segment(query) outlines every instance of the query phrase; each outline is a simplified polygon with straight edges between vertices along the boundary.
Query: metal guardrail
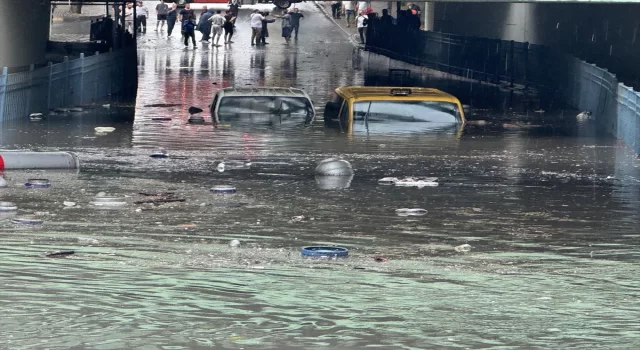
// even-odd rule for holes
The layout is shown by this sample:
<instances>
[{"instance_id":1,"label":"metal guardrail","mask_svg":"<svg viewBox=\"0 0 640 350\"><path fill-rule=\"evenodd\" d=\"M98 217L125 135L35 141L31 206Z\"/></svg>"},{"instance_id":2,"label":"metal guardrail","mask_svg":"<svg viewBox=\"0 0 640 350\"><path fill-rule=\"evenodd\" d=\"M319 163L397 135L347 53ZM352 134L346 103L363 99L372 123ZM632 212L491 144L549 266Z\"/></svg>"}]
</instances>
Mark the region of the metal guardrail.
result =
<instances>
[{"instance_id":1,"label":"metal guardrail","mask_svg":"<svg viewBox=\"0 0 640 350\"><path fill-rule=\"evenodd\" d=\"M27 117L30 113L45 113L52 109L59 107L85 105L107 99L113 96L134 96L137 85L136 65L129 62L135 62L136 52L134 48L101 54L97 53L92 56L86 57L82 53L78 59L72 60L65 58L64 62L36 69L32 66L30 70L9 75L7 67L3 68L0 78L0 121Z\"/></svg>"}]
</instances>

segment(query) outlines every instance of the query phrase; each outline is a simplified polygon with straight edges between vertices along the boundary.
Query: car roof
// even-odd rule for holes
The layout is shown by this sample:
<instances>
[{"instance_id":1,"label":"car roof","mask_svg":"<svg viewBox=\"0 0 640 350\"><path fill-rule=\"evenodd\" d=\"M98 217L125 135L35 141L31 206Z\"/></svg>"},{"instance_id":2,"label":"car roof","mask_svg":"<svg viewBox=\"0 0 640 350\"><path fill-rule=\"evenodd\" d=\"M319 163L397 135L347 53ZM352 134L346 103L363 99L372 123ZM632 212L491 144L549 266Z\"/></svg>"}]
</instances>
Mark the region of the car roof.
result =
<instances>
[{"instance_id":1,"label":"car roof","mask_svg":"<svg viewBox=\"0 0 640 350\"><path fill-rule=\"evenodd\" d=\"M346 98L353 98L357 100L370 99L379 99L384 97L393 96L394 99L405 99L409 100L424 99L432 99L440 101L446 101L455 103L459 103L459 100L454 96L440 90L433 88L411 87L370 86L344 86L336 89L336 92ZM394 95L390 92L393 90L410 90L410 95Z\"/></svg>"},{"instance_id":2,"label":"car roof","mask_svg":"<svg viewBox=\"0 0 640 350\"><path fill-rule=\"evenodd\" d=\"M302 97L309 98L308 94L304 91L300 89L295 88L275 87L228 87L220 90L219 94L222 96L255 96L298 97Z\"/></svg>"}]
</instances>

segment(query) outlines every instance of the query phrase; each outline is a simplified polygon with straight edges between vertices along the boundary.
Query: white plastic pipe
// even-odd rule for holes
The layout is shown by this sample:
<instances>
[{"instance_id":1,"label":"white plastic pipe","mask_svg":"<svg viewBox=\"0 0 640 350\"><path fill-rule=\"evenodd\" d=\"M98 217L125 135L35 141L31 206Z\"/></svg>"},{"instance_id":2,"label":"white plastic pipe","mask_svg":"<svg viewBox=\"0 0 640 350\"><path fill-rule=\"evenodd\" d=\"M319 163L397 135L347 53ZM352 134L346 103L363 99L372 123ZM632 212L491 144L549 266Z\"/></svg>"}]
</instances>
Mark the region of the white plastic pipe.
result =
<instances>
[{"instance_id":1,"label":"white plastic pipe","mask_svg":"<svg viewBox=\"0 0 640 350\"><path fill-rule=\"evenodd\" d=\"M75 154L68 152L6 152L2 151L0 154L0 171L7 169L79 169L79 159Z\"/></svg>"}]
</instances>

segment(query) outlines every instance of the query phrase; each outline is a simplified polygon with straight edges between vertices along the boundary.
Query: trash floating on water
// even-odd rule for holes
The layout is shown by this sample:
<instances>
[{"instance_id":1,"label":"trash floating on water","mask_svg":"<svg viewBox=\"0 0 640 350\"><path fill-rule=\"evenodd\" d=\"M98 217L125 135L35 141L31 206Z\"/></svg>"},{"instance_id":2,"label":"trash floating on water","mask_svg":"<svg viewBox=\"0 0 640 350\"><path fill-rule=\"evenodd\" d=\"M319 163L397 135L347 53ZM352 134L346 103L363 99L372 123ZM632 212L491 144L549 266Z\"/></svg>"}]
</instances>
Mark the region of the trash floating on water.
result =
<instances>
[{"instance_id":1,"label":"trash floating on water","mask_svg":"<svg viewBox=\"0 0 640 350\"><path fill-rule=\"evenodd\" d=\"M438 186L438 177L407 177L403 178L391 177L386 177L379 180L378 179L378 183L382 185L390 185L410 187L433 187Z\"/></svg>"},{"instance_id":2,"label":"trash floating on water","mask_svg":"<svg viewBox=\"0 0 640 350\"><path fill-rule=\"evenodd\" d=\"M228 245L230 246L228 247L234 248L238 247L242 244L241 243L239 240L235 239L233 240L231 240Z\"/></svg>"},{"instance_id":3,"label":"trash floating on water","mask_svg":"<svg viewBox=\"0 0 640 350\"><path fill-rule=\"evenodd\" d=\"M4 202L0 202L0 212L15 211L17 210L17 206L15 203L11 202L6 202L2 201Z\"/></svg>"},{"instance_id":4,"label":"trash floating on water","mask_svg":"<svg viewBox=\"0 0 640 350\"><path fill-rule=\"evenodd\" d=\"M472 247L468 244L465 244L461 245L454 247L454 250L457 252L470 252Z\"/></svg>"},{"instance_id":5,"label":"trash floating on water","mask_svg":"<svg viewBox=\"0 0 640 350\"><path fill-rule=\"evenodd\" d=\"M239 170L248 169L250 168L252 164L250 161L236 160L228 160L219 163L216 168L218 172L223 172L226 170Z\"/></svg>"},{"instance_id":6,"label":"trash floating on water","mask_svg":"<svg viewBox=\"0 0 640 350\"><path fill-rule=\"evenodd\" d=\"M163 150L159 151L158 151L151 154L150 157L155 158L167 158L168 156L167 152Z\"/></svg>"},{"instance_id":7,"label":"trash floating on water","mask_svg":"<svg viewBox=\"0 0 640 350\"><path fill-rule=\"evenodd\" d=\"M69 256L75 254L75 251L71 250L63 250L65 251L60 251L48 252L44 254L45 257L56 258L60 258Z\"/></svg>"},{"instance_id":8,"label":"trash floating on water","mask_svg":"<svg viewBox=\"0 0 640 350\"><path fill-rule=\"evenodd\" d=\"M396 209L396 214L400 216L421 216L426 215L428 211L424 209L420 208L399 208L401 209Z\"/></svg>"},{"instance_id":9,"label":"trash floating on water","mask_svg":"<svg viewBox=\"0 0 640 350\"><path fill-rule=\"evenodd\" d=\"M205 122L204 117L200 116L193 116L193 115L189 117L188 122L191 123L203 123Z\"/></svg>"},{"instance_id":10,"label":"trash floating on water","mask_svg":"<svg viewBox=\"0 0 640 350\"><path fill-rule=\"evenodd\" d=\"M304 219L306 219L304 215L300 215L302 216L295 216L291 218L288 222L288 223L301 222L306 220Z\"/></svg>"},{"instance_id":11,"label":"trash floating on water","mask_svg":"<svg viewBox=\"0 0 640 350\"><path fill-rule=\"evenodd\" d=\"M354 175L346 176L326 176L316 175L315 179L317 187L322 190L338 190L345 189L349 188L353 179Z\"/></svg>"},{"instance_id":12,"label":"trash floating on water","mask_svg":"<svg viewBox=\"0 0 640 350\"><path fill-rule=\"evenodd\" d=\"M170 121L173 119L169 117L154 117L150 119L153 121Z\"/></svg>"},{"instance_id":13,"label":"trash floating on water","mask_svg":"<svg viewBox=\"0 0 640 350\"><path fill-rule=\"evenodd\" d=\"M64 201L63 204L66 207L72 207L76 205L76 203L74 202L68 201Z\"/></svg>"},{"instance_id":14,"label":"trash floating on water","mask_svg":"<svg viewBox=\"0 0 640 350\"><path fill-rule=\"evenodd\" d=\"M12 222L16 224L25 225L30 225L34 226L39 225L43 223L43 221L34 216L30 215L31 216L25 216L19 217L12 219Z\"/></svg>"},{"instance_id":15,"label":"trash floating on water","mask_svg":"<svg viewBox=\"0 0 640 350\"><path fill-rule=\"evenodd\" d=\"M211 188L211 191L218 194L232 194L236 193L236 187L233 186L219 185Z\"/></svg>"},{"instance_id":16,"label":"trash floating on water","mask_svg":"<svg viewBox=\"0 0 640 350\"><path fill-rule=\"evenodd\" d=\"M98 196L94 197L93 201L89 203L97 207L117 207L126 205L127 203L124 197L100 195L101 193Z\"/></svg>"},{"instance_id":17,"label":"trash floating on water","mask_svg":"<svg viewBox=\"0 0 640 350\"><path fill-rule=\"evenodd\" d=\"M113 127L95 127L94 129L96 133L109 133L115 131L115 128Z\"/></svg>"},{"instance_id":18,"label":"trash floating on water","mask_svg":"<svg viewBox=\"0 0 640 350\"><path fill-rule=\"evenodd\" d=\"M388 262L390 259L386 257L380 256L375 256L377 257L373 257L373 260L377 262Z\"/></svg>"},{"instance_id":19,"label":"trash floating on water","mask_svg":"<svg viewBox=\"0 0 640 350\"><path fill-rule=\"evenodd\" d=\"M80 107L71 107L73 108L69 108L69 112L74 113L79 113L84 111L84 109Z\"/></svg>"},{"instance_id":20,"label":"trash floating on water","mask_svg":"<svg viewBox=\"0 0 640 350\"><path fill-rule=\"evenodd\" d=\"M583 111L576 116L577 120L587 120L592 119L592 113L589 111Z\"/></svg>"},{"instance_id":21,"label":"trash floating on water","mask_svg":"<svg viewBox=\"0 0 640 350\"><path fill-rule=\"evenodd\" d=\"M342 247L320 246L310 246L302 248L301 253L303 257L331 258L346 258L348 255L348 250Z\"/></svg>"},{"instance_id":22,"label":"trash floating on water","mask_svg":"<svg viewBox=\"0 0 640 350\"><path fill-rule=\"evenodd\" d=\"M353 168L349 162L345 160L337 158L329 158L323 160L319 162L315 170L315 174L322 176L350 176L354 174Z\"/></svg>"},{"instance_id":23,"label":"trash floating on water","mask_svg":"<svg viewBox=\"0 0 640 350\"><path fill-rule=\"evenodd\" d=\"M102 107L106 109L107 109L111 108L111 104L103 104Z\"/></svg>"},{"instance_id":24,"label":"trash floating on water","mask_svg":"<svg viewBox=\"0 0 640 350\"><path fill-rule=\"evenodd\" d=\"M7 182L6 181L3 176L0 175L0 188L3 188L8 186Z\"/></svg>"},{"instance_id":25,"label":"trash floating on water","mask_svg":"<svg viewBox=\"0 0 640 350\"><path fill-rule=\"evenodd\" d=\"M33 121L41 121L44 117L43 113L31 113L29 116L30 120Z\"/></svg>"},{"instance_id":26,"label":"trash floating on water","mask_svg":"<svg viewBox=\"0 0 640 350\"><path fill-rule=\"evenodd\" d=\"M51 184L49 180L47 179L28 179L26 184L25 182L25 187L32 188L50 188Z\"/></svg>"}]
</instances>

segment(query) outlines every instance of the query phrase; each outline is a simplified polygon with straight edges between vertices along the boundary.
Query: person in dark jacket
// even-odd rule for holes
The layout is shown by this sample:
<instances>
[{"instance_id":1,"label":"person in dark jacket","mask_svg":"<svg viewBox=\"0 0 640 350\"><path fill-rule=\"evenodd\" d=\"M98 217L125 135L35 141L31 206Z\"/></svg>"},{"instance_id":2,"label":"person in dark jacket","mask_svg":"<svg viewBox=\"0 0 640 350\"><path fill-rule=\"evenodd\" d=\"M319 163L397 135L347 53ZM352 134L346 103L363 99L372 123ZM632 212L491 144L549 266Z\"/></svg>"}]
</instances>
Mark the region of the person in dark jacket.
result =
<instances>
[{"instance_id":1,"label":"person in dark jacket","mask_svg":"<svg viewBox=\"0 0 640 350\"><path fill-rule=\"evenodd\" d=\"M178 12L177 11L177 7L176 3L173 3L172 6L167 13L167 21L168 37L170 37L175 26L177 19Z\"/></svg>"},{"instance_id":2,"label":"person in dark jacket","mask_svg":"<svg viewBox=\"0 0 640 350\"><path fill-rule=\"evenodd\" d=\"M273 23L277 20L275 19L270 19L266 18L268 17L270 13L268 12L264 12L263 14L264 18L262 22L262 29L261 38L257 41L259 42L263 45L269 44L266 42L266 38L269 37L268 26L269 23Z\"/></svg>"},{"instance_id":3,"label":"person in dark jacket","mask_svg":"<svg viewBox=\"0 0 640 350\"><path fill-rule=\"evenodd\" d=\"M236 18L231 11L232 10L227 10L225 16L225 22L223 26L225 33L224 42L227 43L232 43L231 38L233 37Z\"/></svg>"},{"instance_id":4,"label":"person in dark jacket","mask_svg":"<svg viewBox=\"0 0 640 350\"><path fill-rule=\"evenodd\" d=\"M209 9L207 12L200 16L200 18L196 29L202 33L202 37L201 41L205 42L209 42L211 31L212 25L210 21L208 20L213 16L214 12L214 9Z\"/></svg>"}]
</instances>

